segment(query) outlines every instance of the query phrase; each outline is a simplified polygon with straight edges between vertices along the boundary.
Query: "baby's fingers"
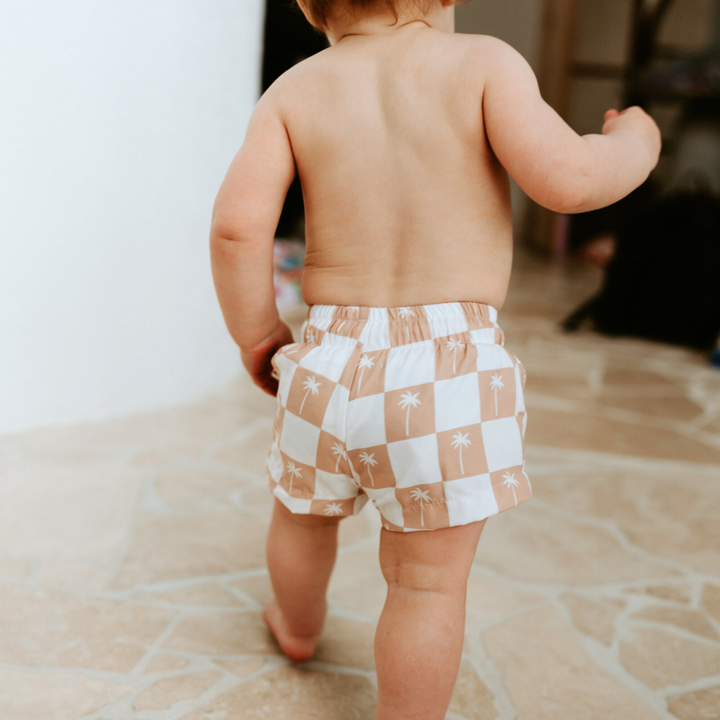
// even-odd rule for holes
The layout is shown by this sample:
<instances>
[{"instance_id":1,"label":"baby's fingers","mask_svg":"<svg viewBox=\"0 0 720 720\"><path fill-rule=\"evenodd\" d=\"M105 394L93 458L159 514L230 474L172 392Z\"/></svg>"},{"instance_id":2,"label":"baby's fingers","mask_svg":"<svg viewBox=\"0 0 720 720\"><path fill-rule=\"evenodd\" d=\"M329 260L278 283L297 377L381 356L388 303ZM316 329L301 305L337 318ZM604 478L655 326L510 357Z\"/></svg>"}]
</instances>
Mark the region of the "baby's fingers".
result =
<instances>
[{"instance_id":1,"label":"baby's fingers","mask_svg":"<svg viewBox=\"0 0 720 720\"><path fill-rule=\"evenodd\" d=\"M604 116L604 119L607 123L607 121L619 116L621 113L616 109L611 109L606 112Z\"/></svg>"}]
</instances>

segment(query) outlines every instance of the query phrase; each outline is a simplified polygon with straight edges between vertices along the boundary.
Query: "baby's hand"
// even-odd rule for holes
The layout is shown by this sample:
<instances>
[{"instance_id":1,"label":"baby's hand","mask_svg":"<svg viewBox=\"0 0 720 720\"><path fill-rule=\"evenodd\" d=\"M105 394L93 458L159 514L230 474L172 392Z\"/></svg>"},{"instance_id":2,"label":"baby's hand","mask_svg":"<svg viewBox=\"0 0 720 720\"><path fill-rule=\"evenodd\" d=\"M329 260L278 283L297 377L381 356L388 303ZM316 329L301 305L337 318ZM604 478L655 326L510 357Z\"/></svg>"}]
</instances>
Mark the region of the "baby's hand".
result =
<instances>
[{"instance_id":1,"label":"baby's hand","mask_svg":"<svg viewBox=\"0 0 720 720\"><path fill-rule=\"evenodd\" d=\"M269 394L276 397L278 388L278 381L273 375L273 368L271 362L273 355L283 346L294 342L292 332L285 322L280 321L275 329L269 334L267 338L250 351L241 351L241 358L244 365L250 374L253 382Z\"/></svg>"},{"instance_id":2,"label":"baby's hand","mask_svg":"<svg viewBox=\"0 0 720 720\"><path fill-rule=\"evenodd\" d=\"M616 130L629 129L641 135L649 150L653 168L656 164L661 150L661 133L655 121L641 107L633 106L619 112L615 109L608 110L605 114L602 134L606 135Z\"/></svg>"}]
</instances>

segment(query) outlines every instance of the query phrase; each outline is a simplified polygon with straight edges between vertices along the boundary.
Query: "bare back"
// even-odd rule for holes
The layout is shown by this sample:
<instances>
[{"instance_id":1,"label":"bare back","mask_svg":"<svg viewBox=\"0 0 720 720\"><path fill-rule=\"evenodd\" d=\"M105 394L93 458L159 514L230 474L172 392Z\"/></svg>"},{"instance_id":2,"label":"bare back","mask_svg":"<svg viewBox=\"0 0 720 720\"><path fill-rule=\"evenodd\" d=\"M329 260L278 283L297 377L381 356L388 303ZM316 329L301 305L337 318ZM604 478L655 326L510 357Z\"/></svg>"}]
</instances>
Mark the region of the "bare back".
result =
<instances>
[{"instance_id":1,"label":"bare back","mask_svg":"<svg viewBox=\"0 0 720 720\"><path fill-rule=\"evenodd\" d=\"M398 306L462 300L484 302L499 308L504 302L512 262L512 227L507 175L490 148L485 135L482 106L484 79L478 72L477 52L482 53L482 38L443 32L413 25L387 36L351 36L295 67L277 85L277 106L289 137L305 200L307 249L302 294L308 304Z\"/></svg>"}]
</instances>

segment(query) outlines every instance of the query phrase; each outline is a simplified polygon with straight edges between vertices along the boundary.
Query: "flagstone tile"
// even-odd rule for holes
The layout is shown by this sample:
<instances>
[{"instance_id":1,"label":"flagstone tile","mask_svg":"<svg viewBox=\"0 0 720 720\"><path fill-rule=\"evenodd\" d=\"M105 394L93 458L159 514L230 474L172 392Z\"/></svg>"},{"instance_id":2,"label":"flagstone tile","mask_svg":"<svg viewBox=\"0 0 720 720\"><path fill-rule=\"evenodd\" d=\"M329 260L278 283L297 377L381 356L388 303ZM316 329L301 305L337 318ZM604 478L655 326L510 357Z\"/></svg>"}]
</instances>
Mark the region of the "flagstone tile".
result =
<instances>
[{"instance_id":1,"label":"flagstone tile","mask_svg":"<svg viewBox=\"0 0 720 720\"><path fill-rule=\"evenodd\" d=\"M215 663L240 678L244 678L262 669L266 662L265 658L259 657L250 657L252 658L234 659L214 659Z\"/></svg>"},{"instance_id":2,"label":"flagstone tile","mask_svg":"<svg viewBox=\"0 0 720 720\"><path fill-rule=\"evenodd\" d=\"M45 673L0 670L0 695L2 707L2 716L8 720L77 720L101 709L105 706L130 694L133 690L131 685L99 679L75 672Z\"/></svg>"},{"instance_id":3,"label":"flagstone tile","mask_svg":"<svg viewBox=\"0 0 720 720\"><path fill-rule=\"evenodd\" d=\"M520 589L508 583L472 572L468 580L468 588L466 606L466 624L470 626L492 621L539 603L547 602L545 596ZM480 547L483 542L481 538Z\"/></svg>"},{"instance_id":4,"label":"flagstone tile","mask_svg":"<svg viewBox=\"0 0 720 720\"><path fill-rule=\"evenodd\" d=\"M720 586L708 583L703 588L701 598L701 605L706 610L718 621L720 621Z\"/></svg>"},{"instance_id":5,"label":"flagstone tile","mask_svg":"<svg viewBox=\"0 0 720 720\"><path fill-rule=\"evenodd\" d=\"M260 478L266 478L265 464L273 440L272 423L268 418L266 427L257 430L248 436L222 448L213 455L213 461L235 467L242 467L244 471L253 473Z\"/></svg>"},{"instance_id":6,"label":"flagstone tile","mask_svg":"<svg viewBox=\"0 0 720 720\"><path fill-rule=\"evenodd\" d=\"M673 577L677 572L653 561L644 560L626 552L611 533L603 529L559 517L529 503L490 521L483 534L475 561L475 565L492 567L498 572L523 580L577 586L629 581L634 580Z\"/></svg>"},{"instance_id":7,"label":"flagstone tile","mask_svg":"<svg viewBox=\"0 0 720 720\"><path fill-rule=\"evenodd\" d=\"M348 551L339 555L329 586L329 597L346 609L368 617L377 619L382 611L387 593L387 587L380 569L377 546L373 544Z\"/></svg>"},{"instance_id":8,"label":"flagstone tile","mask_svg":"<svg viewBox=\"0 0 720 720\"><path fill-rule=\"evenodd\" d=\"M0 556L0 579L7 580L22 580L28 578L32 573L32 564L26 560L18 558Z\"/></svg>"},{"instance_id":9,"label":"flagstone tile","mask_svg":"<svg viewBox=\"0 0 720 720\"><path fill-rule=\"evenodd\" d=\"M350 545L380 534L380 526L379 515L374 507L370 507L366 506L359 515L344 518L339 524L338 543L341 546ZM377 515L377 526L375 529L372 516Z\"/></svg>"},{"instance_id":10,"label":"flagstone tile","mask_svg":"<svg viewBox=\"0 0 720 720\"><path fill-rule=\"evenodd\" d=\"M212 469L203 465L163 468L157 471L154 482L155 490L160 500L167 504L171 511L184 512L195 512L201 510L211 511L231 506L231 493L243 487L244 483L236 473L221 469Z\"/></svg>"},{"instance_id":11,"label":"flagstone tile","mask_svg":"<svg viewBox=\"0 0 720 720\"><path fill-rule=\"evenodd\" d=\"M530 444L596 451L624 455L703 463L720 463L720 450L666 429L628 423L576 412L565 412L534 405L531 391L526 396L528 408L528 422L526 442Z\"/></svg>"},{"instance_id":12,"label":"flagstone tile","mask_svg":"<svg viewBox=\"0 0 720 720\"><path fill-rule=\"evenodd\" d=\"M160 652L153 656L145 671L146 674L150 674L182 669L188 665L188 661L180 656Z\"/></svg>"},{"instance_id":13,"label":"flagstone tile","mask_svg":"<svg viewBox=\"0 0 720 720\"><path fill-rule=\"evenodd\" d=\"M680 685L707 677L720 674L720 647L707 642L691 640L670 631L652 628L634 627L631 637L620 643L619 660L628 672L652 689L659 689L671 685Z\"/></svg>"},{"instance_id":14,"label":"flagstone tile","mask_svg":"<svg viewBox=\"0 0 720 720\"><path fill-rule=\"evenodd\" d=\"M699 405L686 397L677 396L669 397L604 397L597 399L601 405L646 415L650 417L660 417L683 422L687 422L698 417L704 411Z\"/></svg>"},{"instance_id":15,"label":"flagstone tile","mask_svg":"<svg viewBox=\"0 0 720 720\"><path fill-rule=\"evenodd\" d=\"M374 645L375 625L356 621L334 616L329 616L326 621L316 652L314 659L320 662L328 663L371 670L375 668L374 657Z\"/></svg>"},{"instance_id":16,"label":"flagstone tile","mask_svg":"<svg viewBox=\"0 0 720 720\"><path fill-rule=\"evenodd\" d=\"M269 575L265 574L263 575L239 579L228 582L229 587L236 588L248 594L259 603L263 607L274 599L274 595L270 580Z\"/></svg>"},{"instance_id":17,"label":"flagstone tile","mask_svg":"<svg viewBox=\"0 0 720 720\"><path fill-rule=\"evenodd\" d=\"M720 720L720 684L715 686L687 693L673 695L668 698L668 711L681 720Z\"/></svg>"},{"instance_id":18,"label":"flagstone tile","mask_svg":"<svg viewBox=\"0 0 720 720\"><path fill-rule=\"evenodd\" d=\"M571 613L574 626L580 631L594 638L605 645L610 646L615 636L615 622L619 612L619 608L605 601L597 601L575 594L567 593L562 595L561 599Z\"/></svg>"},{"instance_id":19,"label":"flagstone tile","mask_svg":"<svg viewBox=\"0 0 720 720\"><path fill-rule=\"evenodd\" d=\"M263 623L260 612L191 612L181 618L172 634L162 646L166 649L200 653L209 655L228 656L251 654L282 654L270 632Z\"/></svg>"},{"instance_id":20,"label":"flagstone tile","mask_svg":"<svg viewBox=\"0 0 720 720\"><path fill-rule=\"evenodd\" d=\"M375 691L369 680L362 676L321 671L294 666L284 666L264 673L237 686L182 717L181 720L204 720L237 717L243 720L320 720L372 720L376 703Z\"/></svg>"},{"instance_id":21,"label":"flagstone tile","mask_svg":"<svg viewBox=\"0 0 720 720\"><path fill-rule=\"evenodd\" d=\"M212 582L200 582L200 583L178 587L169 590L153 592L137 592L132 595L134 599L144 601L153 601L181 606L202 607L246 607L246 603L218 583Z\"/></svg>"},{"instance_id":22,"label":"flagstone tile","mask_svg":"<svg viewBox=\"0 0 720 720\"><path fill-rule=\"evenodd\" d=\"M168 709L177 702L196 699L209 689L222 677L222 673L214 671L206 671L195 673L160 679L138 695L132 704L135 710L159 710Z\"/></svg>"},{"instance_id":23,"label":"flagstone tile","mask_svg":"<svg viewBox=\"0 0 720 720\"><path fill-rule=\"evenodd\" d=\"M720 641L720 635L702 614L694 610L659 606L650 606L632 614L632 618L662 623L675 626L711 640Z\"/></svg>"},{"instance_id":24,"label":"flagstone tile","mask_svg":"<svg viewBox=\"0 0 720 720\"><path fill-rule=\"evenodd\" d=\"M167 627L174 615L173 611L162 608L89 596L81 597L66 592L45 590L21 586L0 586L0 662L10 665L40 668L79 668L129 673Z\"/></svg>"},{"instance_id":25,"label":"flagstone tile","mask_svg":"<svg viewBox=\"0 0 720 720\"><path fill-rule=\"evenodd\" d=\"M568 624L561 619L554 609L546 607L528 611L484 631L483 642L486 653L500 667L509 697L518 712L517 720L607 720L611 718L631 718L635 720L659 720L659 716L625 685L595 662Z\"/></svg>"},{"instance_id":26,"label":"flagstone tile","mask_svg":"<svg viewBox=\"0 0 720 720\"><path fill-rule=\"evenodd\" d=\"M138 471L66 466L57 464L19 463L4 467L0 487L0 552L18 556L35 556L39 562L41 575L48 573L53 583L60 584L61 565L72 575L99 570L114 563L123 547L142 488L142 476Z\"/></svg>"},{"instance_id":27,"label":"flagstone tile","mask_svg":"<svg viewBox=\"0 0 720 720\"><path fill-rule=\"evenodd\" d=\"M691 602L692 596L692 592L690 586L679 584L662 584L660 585L652 585L641 588L629 588L624 591L628 594L642 594L654 597L670 602L687 605Z\"/></svg>"},{"instance_id":28,"label":"flagstone tile","mask_svg":"<svg viewBox=\"0 0 720 720\"><path fill-rule=\"evenodd\" d=\"M656 556L682 563L698 572L720 575L720 524L715 519L720 516L720 484L711 482L708 472L693 474L691 470L656 471L633 468L625 470L611 470L600 468L587 471L573 467L567 472L555 472L549 477L546 473L534 486L540 484L543 499L577 515L588 515L613 521L631 543Z\"/></svg>"},{"instance_id":29,"label":"flagstone tile","mask_svg":"<svg viewBox=\"0 0 720 720\"><path fill-rule=\"evenodd\" d=\"M117 588L126 588L136 585L230 573L245 569L258 568L265 566L264 539L267 533L270 518L229 510L222 512L178 516L149 512L143 513L138 520L134 535L115 582Z\"/></svg>"},{"instance_id":30,"label":"flagstone tile","mask_svg":"<svg viewBox=\"0 0 720 720\"><path fill-rule=\"evenodd\" d=\"M459 713L470 720L495 720L500 716L494 704L494 695L478 676L470 662L464 660L461 665L449 708L451 712Z\"/></svg>"}]
</instances>

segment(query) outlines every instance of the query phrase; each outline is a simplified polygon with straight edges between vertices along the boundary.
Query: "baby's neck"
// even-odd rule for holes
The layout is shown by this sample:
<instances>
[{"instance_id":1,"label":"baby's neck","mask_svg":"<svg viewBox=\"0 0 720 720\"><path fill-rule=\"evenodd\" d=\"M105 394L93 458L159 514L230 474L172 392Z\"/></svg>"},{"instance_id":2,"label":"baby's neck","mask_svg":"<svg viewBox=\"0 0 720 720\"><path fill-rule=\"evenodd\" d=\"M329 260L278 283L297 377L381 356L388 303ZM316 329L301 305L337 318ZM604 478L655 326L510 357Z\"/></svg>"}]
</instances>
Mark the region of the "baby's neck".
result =
<instances>
[{"instance_id":1,"label":"baby's neck","mask_svg":"<svg viewBox=\"0 0 720 720\"><path fill-rule=\"evenodd\" d=\"M414 7L405 9L399 7L397 21L394 15L385 6L381 9L376 5L365 12L352 15L345 13L336 13L334 17L328 19L327 37L333 46L345 38L356 36L372 36L387 35L402 31L413 27L417 28L428 27L447 32L454 32L454 5L447 5L443 2L436 1L427 13L423 13L420 9Z\"/></svg>"}]
</instances>

